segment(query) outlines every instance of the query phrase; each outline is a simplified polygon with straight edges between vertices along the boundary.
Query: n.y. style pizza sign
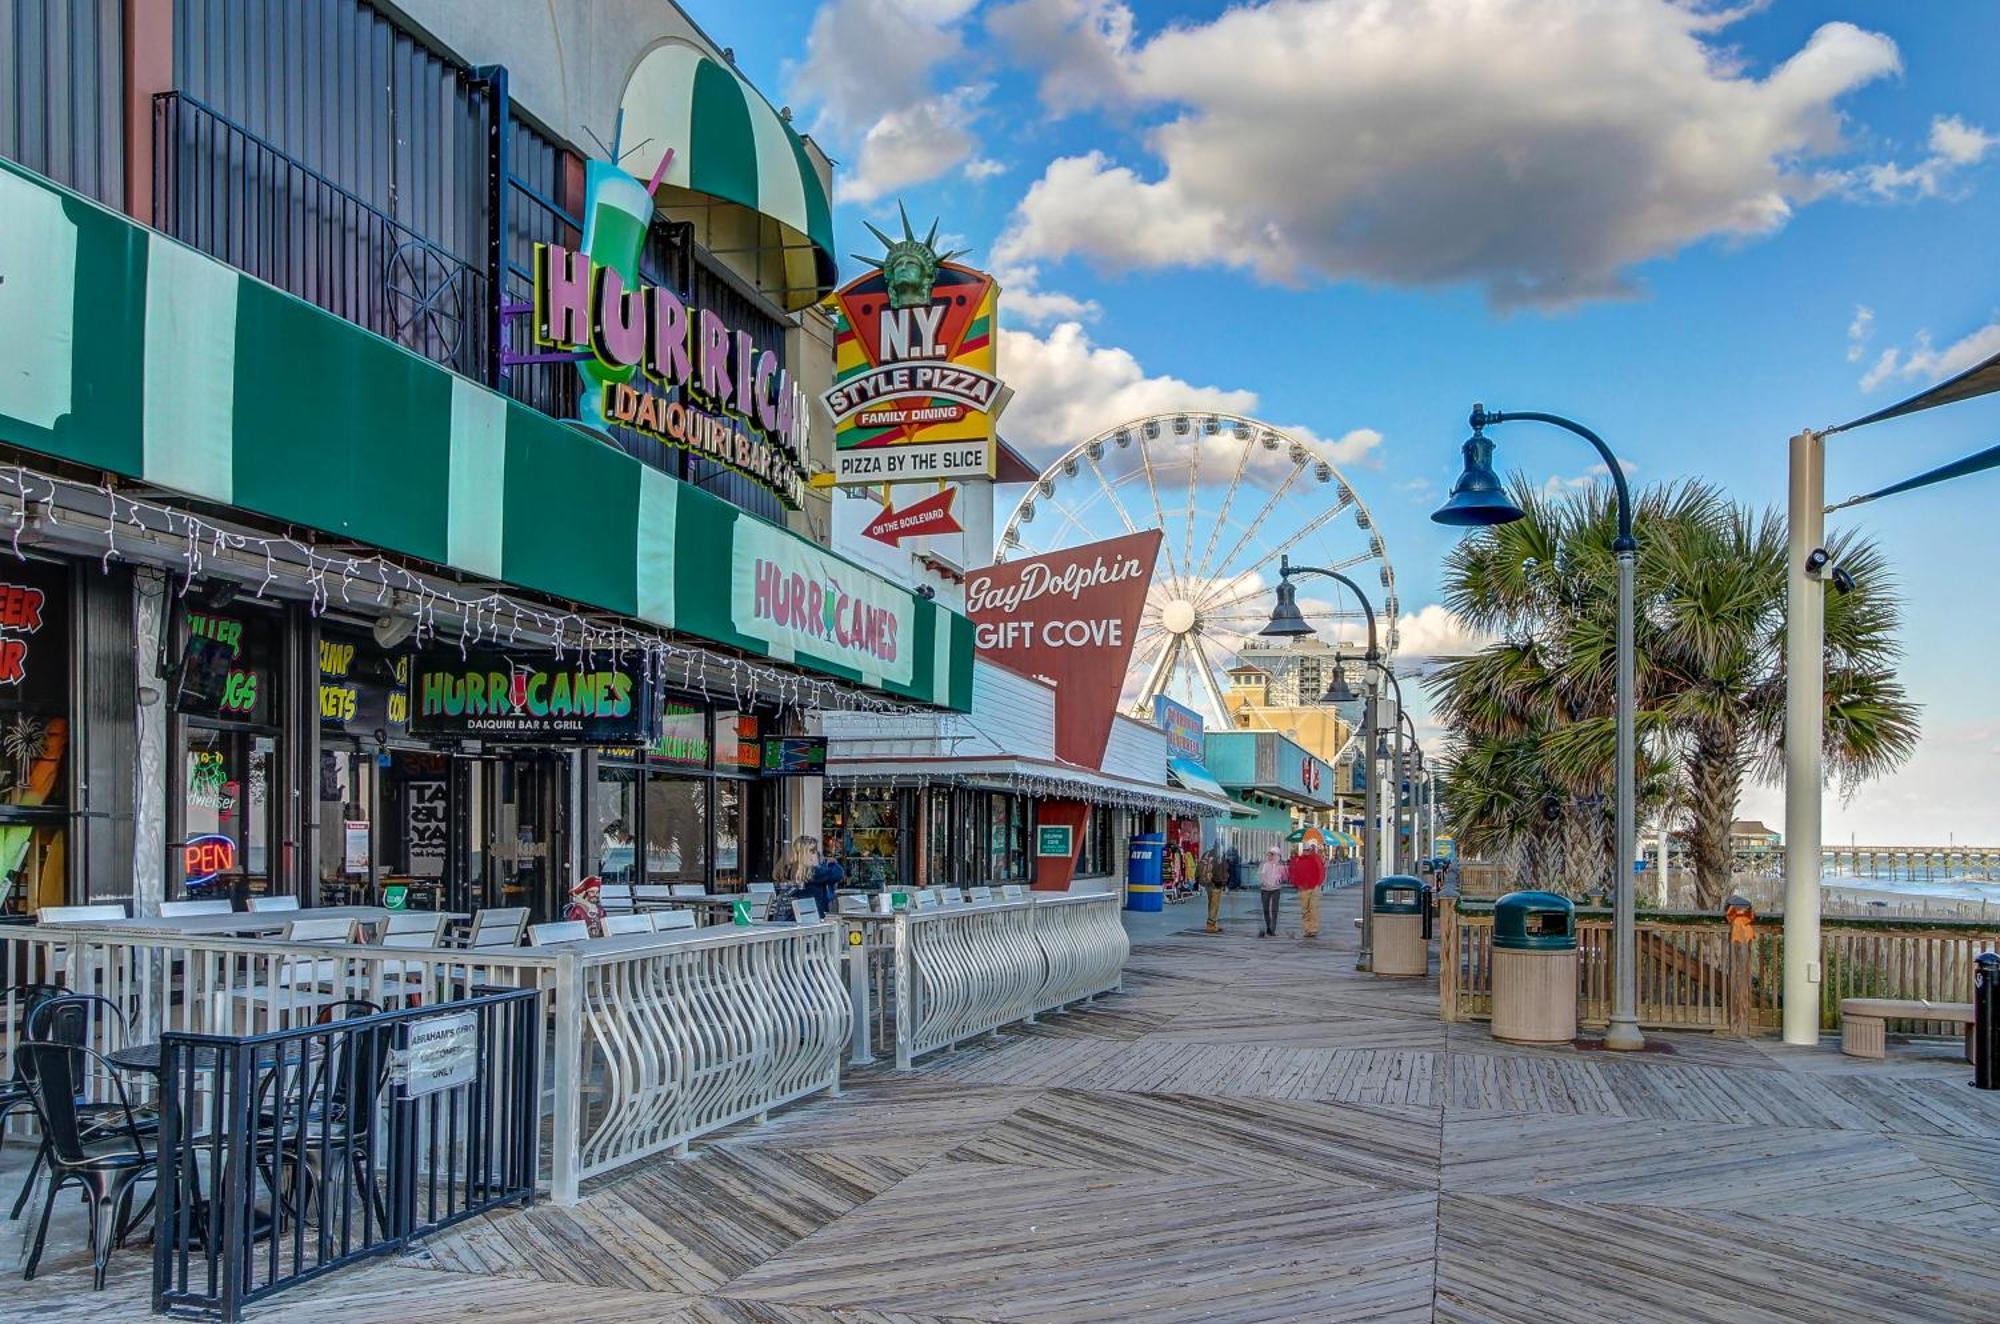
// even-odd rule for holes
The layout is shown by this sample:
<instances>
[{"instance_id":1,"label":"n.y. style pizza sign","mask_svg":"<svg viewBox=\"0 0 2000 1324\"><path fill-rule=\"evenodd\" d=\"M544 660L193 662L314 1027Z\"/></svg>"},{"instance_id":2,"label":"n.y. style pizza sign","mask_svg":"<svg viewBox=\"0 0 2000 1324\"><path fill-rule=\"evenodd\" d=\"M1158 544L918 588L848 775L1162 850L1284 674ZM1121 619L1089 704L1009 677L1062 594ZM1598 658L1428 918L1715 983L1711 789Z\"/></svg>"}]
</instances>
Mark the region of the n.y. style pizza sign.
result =
<instances>
[{"instance_id":1,"label":"n.y. style pizza sign","mask_svg":"<svg viewBox=\"0 0 2000 1324\"><path fill-rule=\"evenodd\" d=\"M974 624L976 652L1014 670L1047 679L1056 686L1056 754L1065 761L1094 769L1100 767L1162 538L1160 530L1149 530L1063 551L977 570L966 577L967 614Z\"/></svg>"}]
</instances>

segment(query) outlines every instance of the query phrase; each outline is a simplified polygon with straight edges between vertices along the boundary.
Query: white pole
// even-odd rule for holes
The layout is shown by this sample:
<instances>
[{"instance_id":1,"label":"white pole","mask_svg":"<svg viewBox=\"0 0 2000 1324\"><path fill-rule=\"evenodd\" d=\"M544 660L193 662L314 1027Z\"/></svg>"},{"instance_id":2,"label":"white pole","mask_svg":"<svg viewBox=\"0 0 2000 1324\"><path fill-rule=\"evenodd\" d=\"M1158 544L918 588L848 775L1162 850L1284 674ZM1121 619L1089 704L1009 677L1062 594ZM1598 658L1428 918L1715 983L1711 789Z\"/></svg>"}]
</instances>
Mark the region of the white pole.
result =
<instances>
[{"instance_id":1,"label":"white pole","mask_svg":"<svg viewBox=\"0 0 2000 1324\"><path fill-rule=\"evenodd\" d=\"M1783 923L1783 1040L1789 1044L1816 1045L1820 1036L1820 890L1822 790L1824 586L1806 572L1807 557L1824 542L1824 449L1821 437L1805 430L1790 440L1789 471L1785 777L1786 884Z\"/></svg>"},{"instance_id":2,"label":"white pole","mask_svg":"<svg viewBox=\"0 0 2000 1324\"><path fill-rule=\"evenodd\" d=\"M1671 896L1669 884L1669 812L1663 809L1658 828L1657 847L1657 875L1659 883L1659 903L1663 908L1671 905Z\"/></svg>"},{"instance_id":3,"label":"white pole","mask_svg":"<svg viewBox=\"0 0 2000 1324\"><path fill-rule=\"evenodd\" d=\"M1638 1026L1634 863L1637 859L1635 791L1635 664L1634 611L1636 547L1624 538L1615 550L1618 584L1616 682L1617 708L1616 753L1616 873L1614 879L1613 987L1611 1017L1603 1041L1606 1050L1636 1051L1644 1047L1644 1038Z\"/></svg>"}]
</instances>

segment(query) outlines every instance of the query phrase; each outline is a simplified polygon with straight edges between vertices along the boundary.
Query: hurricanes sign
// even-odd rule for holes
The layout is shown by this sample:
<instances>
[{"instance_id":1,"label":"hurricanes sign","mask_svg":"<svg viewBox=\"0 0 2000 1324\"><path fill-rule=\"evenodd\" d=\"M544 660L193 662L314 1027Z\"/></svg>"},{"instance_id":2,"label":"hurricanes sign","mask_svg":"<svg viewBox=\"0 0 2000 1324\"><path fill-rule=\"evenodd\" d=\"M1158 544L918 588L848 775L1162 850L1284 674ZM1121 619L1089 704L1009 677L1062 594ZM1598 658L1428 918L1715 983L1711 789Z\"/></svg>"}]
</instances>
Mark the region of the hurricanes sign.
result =
<instances>
[{"instance_id":1,"label":"hurricanes sign","mask_svg":"<svg viewBox=\"0 0 2000 1324\"><path fill-rule=\"evenodd\" d=\"M836 422L836 484L851 486L993 476L995 413L1003 386L994 374L997 286L991 277L935 252L936 224L925 239L917 240L904 214L902 239L893 239L869 227L887 250L881 259L867 259L877 268L837 291L836 379L821 397Z\"/></svg>"}]
</instances>

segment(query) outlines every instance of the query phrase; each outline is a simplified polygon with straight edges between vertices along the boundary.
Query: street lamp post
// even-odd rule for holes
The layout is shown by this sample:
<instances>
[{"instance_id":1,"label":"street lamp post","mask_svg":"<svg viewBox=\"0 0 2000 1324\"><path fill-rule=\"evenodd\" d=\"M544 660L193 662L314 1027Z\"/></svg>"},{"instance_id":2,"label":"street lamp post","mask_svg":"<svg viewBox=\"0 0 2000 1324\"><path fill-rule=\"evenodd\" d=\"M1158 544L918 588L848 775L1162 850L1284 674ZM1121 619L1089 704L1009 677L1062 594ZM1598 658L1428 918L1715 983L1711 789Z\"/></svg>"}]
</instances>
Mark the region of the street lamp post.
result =
<instances>
[{"instance_id":1,"label":"street lamp post","mask_svg":"<svg viewBox=\"0 0 2000 1324\"><path fill-rule=\"evenodd\" d=\"M1259 634L1272 637L1301 637L1317 633L1296 605L1296 588L1290 580L1295 575L1318 575L1336 580L1353 592L1363 608L1368 630L1368 649L1363 663L1374 670L1382 671L1375 614L1365 592L1351 579L1335 570L1290 564L1288 555L1281 555L1280 578L1271 619ZM1377 821L1379 809L1379 775L1369 766L1364 785L1362 912L1363 922L1356 969L1372 971L1372 894L1378 871ZM1371 678L1366 685L1360 750L1363 758L1372 763L1377 723L1376 682ZM1335 683L1340 684L1340 673L1336 666Z\"/></svg>"},{"instance_id":2,"label":"street lamp post","mask_svg":"<svg viewBox=\"0 0 2000 1324\"><path fill-rule=\"evenodd\" d=\"M1645 1046L1636 1016L1636 953L1633 878L1636 839L1634 710L1635 704L1633 599L1637 544L1633 536L1630 492L1622 467L1605 442L1589 429L1569 419L1548 413L1487 411L1476 403L1469 418L1473 433L1463 444L1464 468L1445 505L1432 515L1434 521L1448 525L1477 528L1520 520L1524 513L1509 500L1492 468L1493 443L1483 435L1484 426L1510 421L1538 421L1567 430L1590 444L1604 461L1615 490L1618 533L1613 546L1617 568L1616 702L1616 859L1614 863L1614 976L1612 1016L1603 1044L1610 1050L1637 1050Z\"/></svg>"}]
</instances>

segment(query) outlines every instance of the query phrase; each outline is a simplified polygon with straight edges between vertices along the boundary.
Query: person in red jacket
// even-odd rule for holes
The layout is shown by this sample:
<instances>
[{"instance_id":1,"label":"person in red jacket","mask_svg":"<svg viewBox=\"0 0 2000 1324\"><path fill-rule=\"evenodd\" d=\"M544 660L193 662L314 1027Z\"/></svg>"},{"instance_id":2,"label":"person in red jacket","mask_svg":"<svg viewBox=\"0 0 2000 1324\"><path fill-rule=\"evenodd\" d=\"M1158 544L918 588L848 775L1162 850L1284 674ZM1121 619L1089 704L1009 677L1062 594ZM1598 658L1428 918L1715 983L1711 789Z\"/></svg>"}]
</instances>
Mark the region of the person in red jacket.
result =
<instances>
[{"instance_id":1,"label":"person in red jacket","mask_svg":"<svg viewBox=\"0 0 2000 1324\"><path fill-rule=\"evenodd\" d=\"M1288 868L1288 881L1300 894L1302 931L1304 938L1316 938L1319 930L1321 889L1326 879L1326 865L1316 848L1308 847L1293 855Z\"/></svg>"}]
</instances>

